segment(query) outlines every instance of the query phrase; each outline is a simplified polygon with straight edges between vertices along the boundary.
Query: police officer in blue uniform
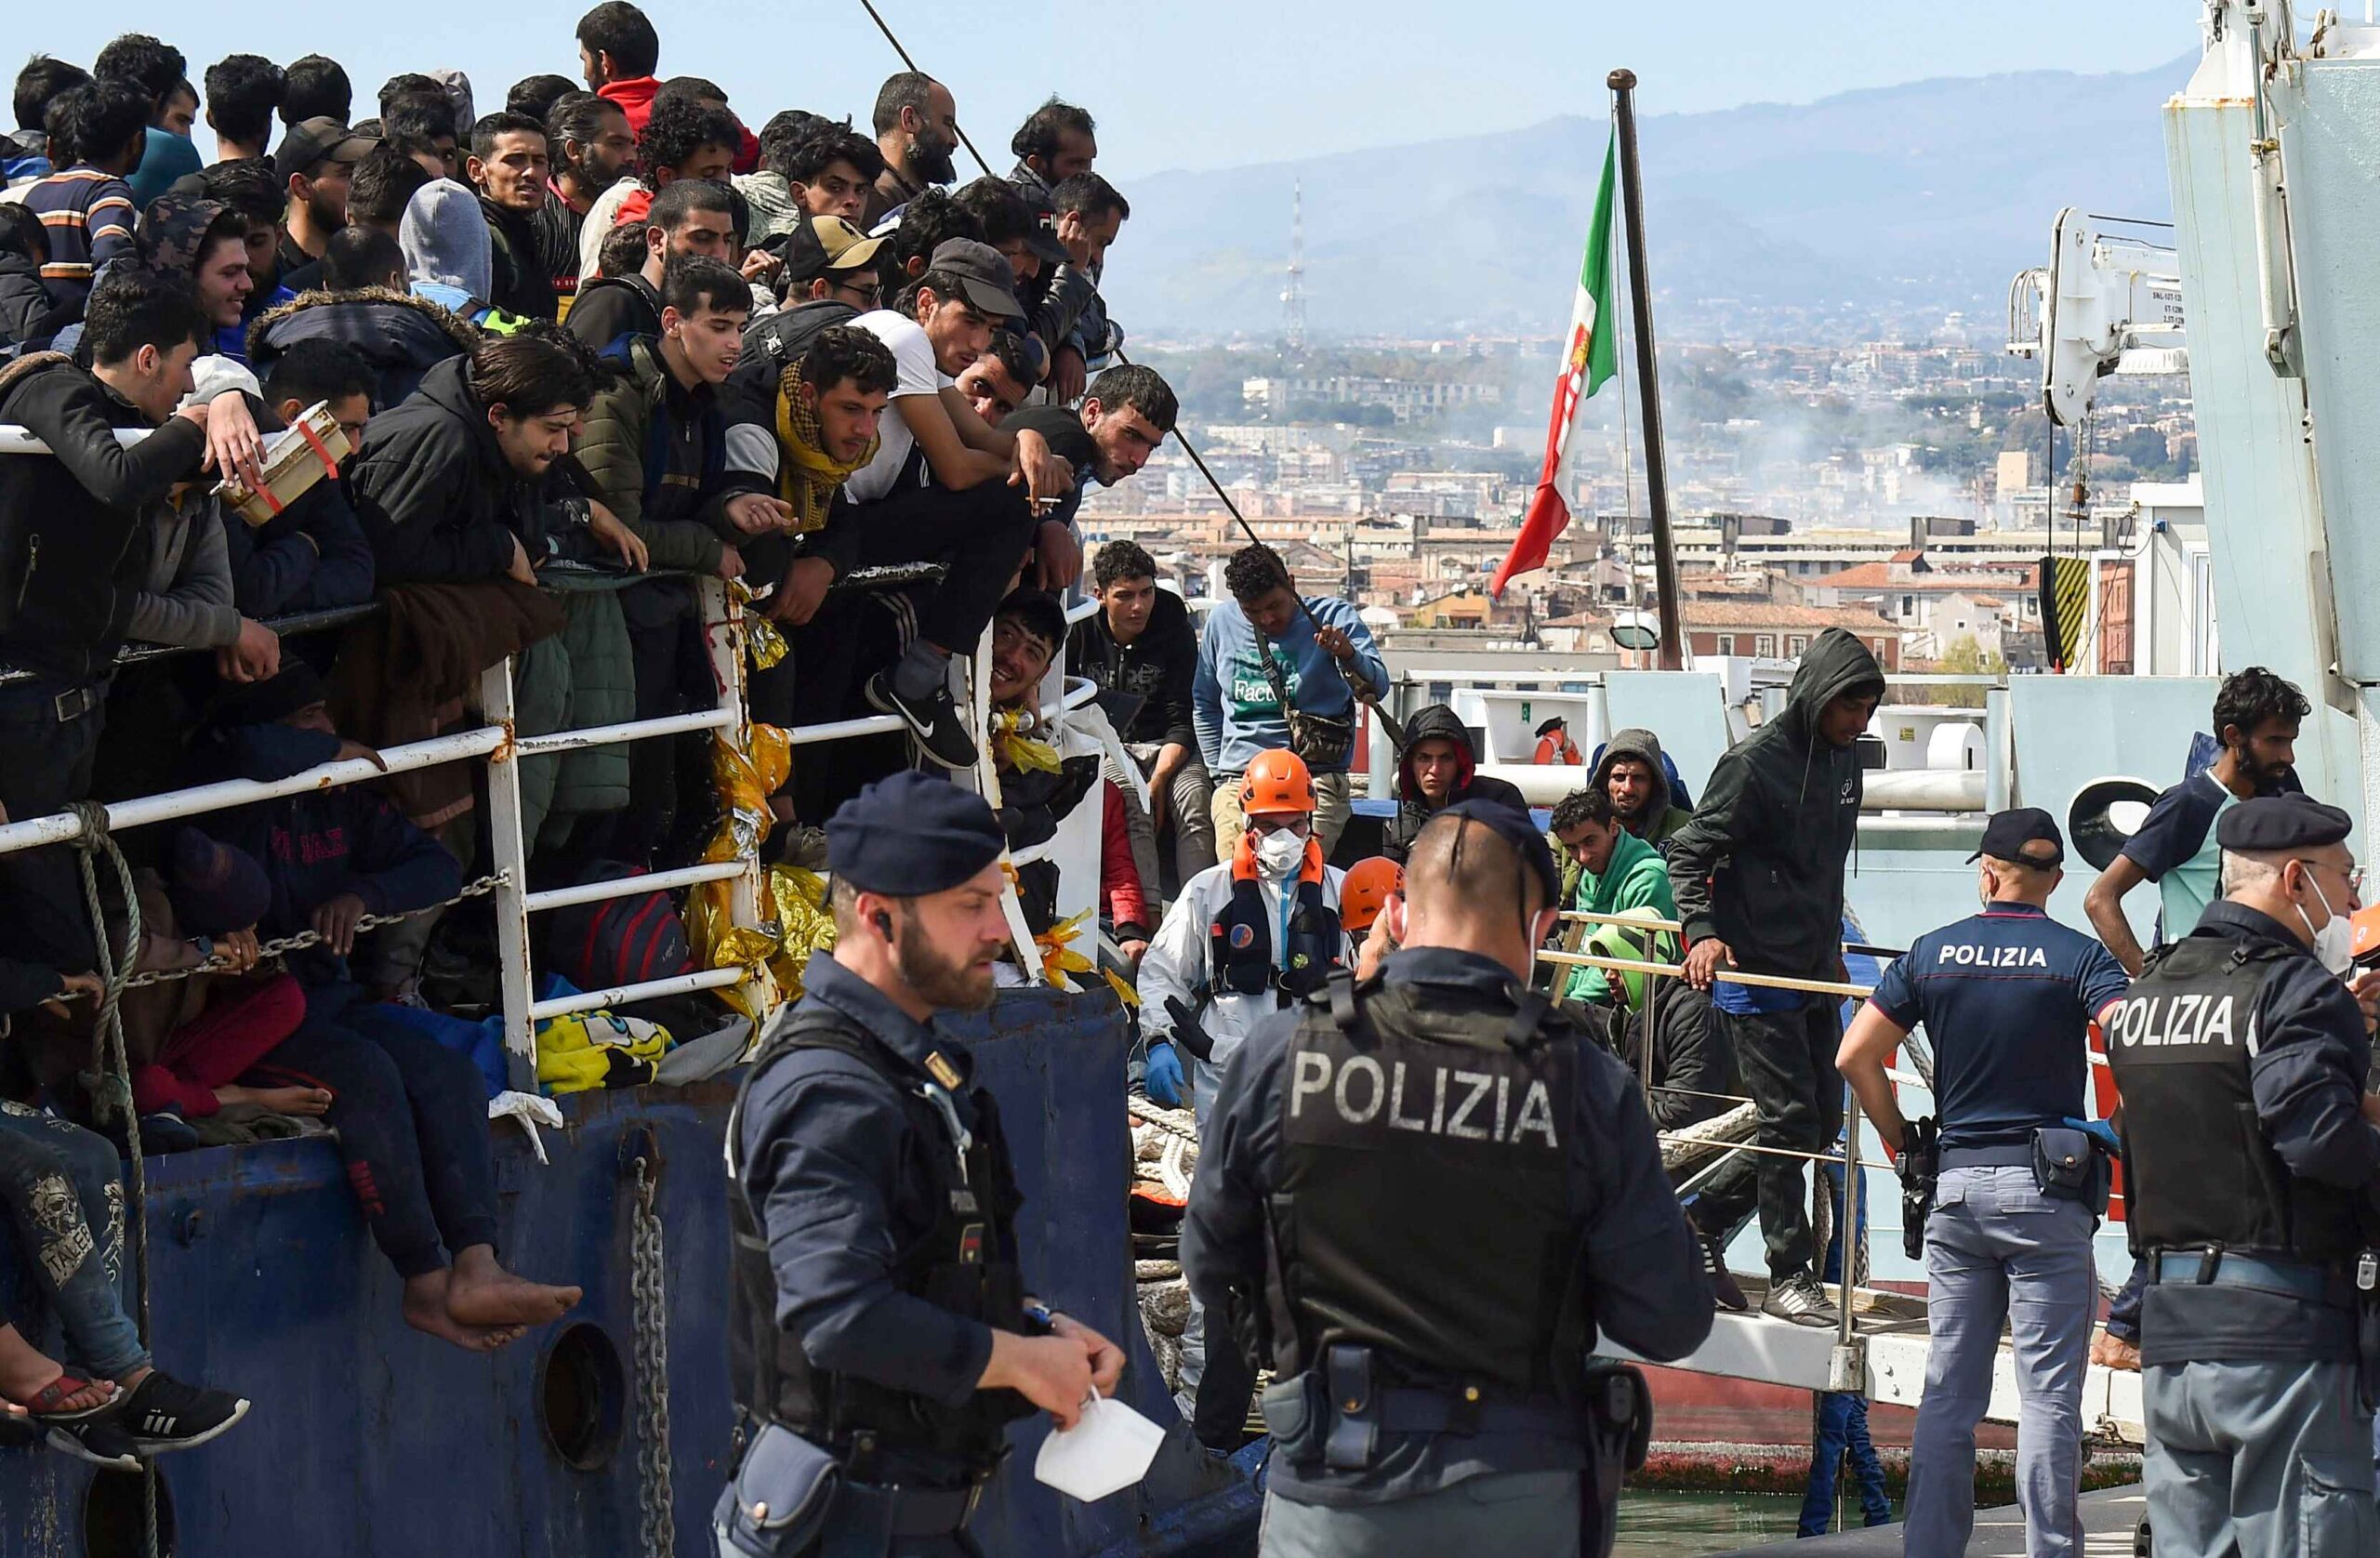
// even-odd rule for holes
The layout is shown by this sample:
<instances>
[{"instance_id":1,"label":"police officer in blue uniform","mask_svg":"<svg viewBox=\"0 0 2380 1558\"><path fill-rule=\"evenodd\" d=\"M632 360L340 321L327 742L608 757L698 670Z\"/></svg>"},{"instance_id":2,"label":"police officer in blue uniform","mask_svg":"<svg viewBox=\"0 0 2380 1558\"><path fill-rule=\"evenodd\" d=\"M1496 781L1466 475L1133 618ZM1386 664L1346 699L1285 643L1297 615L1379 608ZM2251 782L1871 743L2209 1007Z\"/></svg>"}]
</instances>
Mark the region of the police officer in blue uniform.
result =
<instances>
[{"instance_id":1,"label":"police officer in blue uniform","mask_svg":"<svg viewBox=\"0 0 2380 1558\"><path fill-rule=\"evenodd\" d=\"M2369 998L2345 984L2360 885L2346 812L2300 796L2242 800L2217 822L2225 896L2208 906L2192 933L2162 947L2105 1026L2122 1107L2129 1234L2148 1274L2141 1322L2147 1488L2156 1558L2232 1551L2248 1558L2380 1551L2372 1454L2373 1188L2380 1182L2380 1137L2365 1090L2371 1060Z\"/></svg>"},{"instance_id":2,"label":"police officer in blue uniform","mask_svg":"<svg viewBox=\"0 0 2380 1558\"><path fill-rule=\"evenodd\" d=\"M2016 1485L2030 1558L2080 1558L2076 1501L2081 1466L2082 1393L2097 1289L2091 1241L2105 1204L2106 1165L2082 1127L2088 1082L2088 1023L2125 996L2131 981L2103 944L2048 918L2045 904L2062 879L2063 838L2047 812L2024 807L1990 817L1977 855L1982 912L1921 937L1887 969L1845 1034L1837 1063L1884 1142L1904 1144L1910 1134L1884 1067L1892 1052L1922 1021L1934 1049L1939 1176L1925 1229L1930 1346L1906 1499L1906 1551L1936 1558L1964 1553L1973 1528L1976 1428L1988 1406L2003 1323L2011 1330L2020 1406Z\"/></svg>"},{"instance_id":3,"label":"police officer in blue uniform","mask_svg":"<svg viewBox=\"0 0 2380 1558\"><path fill-rule=\"evenodd\" d=\"M1275 1442L1261 1547L1264 1558L1442 1558L1460 1551L1529 1558L1605 1551L1628 1437L1650 1429L1633 1374L1589 1366L1598 1331L1646 1357L1670 1361L1701 1344L1713 1314L1701 1259L1663 1175L1652 1127L1633 1077L1528 984L1534 951L1560 906L1559 878L1547 844L1521 812L1472 800L1439 812L1414 840L1404 899L1384 908L1400 948L1363 984L1343 972L1297 1008L1263 1018L1225 1069L1183 1229L1183 1260L1192 1290L1211 1310L1250 1312L1276 1373L1263 1407Z\"/></svg>"},{"instance_id":4,"label":"police officer in blue uniform","mask_svg":"<svg viewBox=\"0 0 2380 1558\"><path fill-rule=\"evenodd\" d=\"M993 997L993 959L1009 937L1000 908L1002 831L985 801L941 778L906 772L871 786L835 812L826 828L837 946L807 966L804 998L775 1020L744 1084L728 1129L733 1256L731 1370L747 1445L716 1513L722 1558L853 1558L975 1552L964 1528L979 1490L1004 1456L1006 1424L1038 1408L1070 1425L1093 1389L1111 1394L1124 1360L1105 1338L1028 1298L1015 1261L1016 1189L992 1095L970 1084L971 1056L937 1031L938 1011L983 1010Z\"/></svg>"}]
</instances>

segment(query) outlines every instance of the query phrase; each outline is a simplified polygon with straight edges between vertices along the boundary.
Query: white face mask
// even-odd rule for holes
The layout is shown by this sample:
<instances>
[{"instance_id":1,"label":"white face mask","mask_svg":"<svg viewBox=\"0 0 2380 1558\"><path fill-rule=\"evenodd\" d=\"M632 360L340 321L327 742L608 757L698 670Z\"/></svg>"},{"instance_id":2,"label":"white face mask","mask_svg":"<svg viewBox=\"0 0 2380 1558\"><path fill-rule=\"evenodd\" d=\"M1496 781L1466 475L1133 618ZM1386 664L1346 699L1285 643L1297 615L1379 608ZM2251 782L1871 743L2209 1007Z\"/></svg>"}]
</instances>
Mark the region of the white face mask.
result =
<instances>
[{"instance_id":1,"label":"white face mask","mask_svg":"<svg viewBox=\"0 0 2380 1558\"><path fill-rule=\"evenodd\" d=\"M1278 829L1262 837L1256 841L1254 852L1259 871L1266 877L1276 879L1285 878L1299 867L1304 857L1308 839L1288 829Z\"/></svg>"},{"instance_id":2,"label":"white face mask","mask_svg":"<svg viewBox=\"0 0 2380 1558\"><path fill-rule=\"evenodd\" d=\"M2312 950L2322 966L2335 976L2345 978L2353 967L2352 929L2347 918L2334 911L2330 904L2326 893L2309 873L2307 879L2325 906L2327 920L2320 929L2315 929L2302 905L2296 909L2313 938Z\"/></svg>"}]
</instances>

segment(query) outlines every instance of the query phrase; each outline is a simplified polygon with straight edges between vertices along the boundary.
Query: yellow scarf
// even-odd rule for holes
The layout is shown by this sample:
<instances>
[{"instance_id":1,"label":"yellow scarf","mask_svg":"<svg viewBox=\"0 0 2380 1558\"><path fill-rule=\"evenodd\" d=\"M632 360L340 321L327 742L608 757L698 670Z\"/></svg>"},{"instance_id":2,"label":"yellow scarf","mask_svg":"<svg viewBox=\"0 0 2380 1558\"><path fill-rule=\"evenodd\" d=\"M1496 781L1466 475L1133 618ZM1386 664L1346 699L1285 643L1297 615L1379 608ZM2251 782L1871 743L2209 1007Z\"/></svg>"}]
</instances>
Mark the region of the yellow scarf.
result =
<instances>
[{"instance_id":1,"label":"yellow scarf","mask_svg":"<svg viewBox=\"0 0 2380 1558\"><path fill-rule=\"evenodd\" d=\"M793 532L805 535L824 527L832 496L851 475L866 466L876 456L881 440L872 439L861 457L849 463L838 462L821 450L816 412L801 394L799 365L787 367L779 384L775 431L782 450L790 457L781 463L779 495L794 510Z\"/></svg>"}]
</instances>

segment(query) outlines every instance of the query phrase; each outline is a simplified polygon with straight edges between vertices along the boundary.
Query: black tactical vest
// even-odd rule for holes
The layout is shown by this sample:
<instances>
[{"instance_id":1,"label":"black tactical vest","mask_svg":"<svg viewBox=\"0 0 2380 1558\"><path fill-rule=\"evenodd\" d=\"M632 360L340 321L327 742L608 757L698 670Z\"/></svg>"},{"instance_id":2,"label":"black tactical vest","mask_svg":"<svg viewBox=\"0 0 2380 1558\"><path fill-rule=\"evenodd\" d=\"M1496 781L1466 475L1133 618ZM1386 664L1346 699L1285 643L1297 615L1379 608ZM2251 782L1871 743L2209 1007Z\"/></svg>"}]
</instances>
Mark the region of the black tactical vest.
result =
<instances>
[{"instance_id":1,"label":"black tactical vest","mask_svg":"<svg viewBox=\"0 0 2380 1558\"><path fill-rule=\"evenodd\" d=\"M1340 916L1325 901L1322 882L1302 879L1294 885L1292 906L1288 916L1286 956L1276 967L1273 955L1274 926L1270 897L1252 877L1236 878L1231 895L1210 928L1210 978L1213 992L1256 995L1276 986L1286 997L1302 997L1317 991L1339 963L1343 939Z\"/></svg>"},{"instance_id":2,"label":"black tactical vest","mask_svg":"<svg viewBox=\"0 0 2380 1558\"><path fill-rule=\"evenodd\" d=\"M745 1102L756 1079L796 1049L829 1049L859 1060L899 1094L908 1128L903 1170L932 1179L936 1220L898 1252L893 1275L899 1290L996 1328L1025 1332L1024 1294L1015 1251L1013 1219L1020 1203L994 1100L986 1089L969 1094L977 1122L962 1163L950 1124L924 1090L925 1078L850 1018L822 1002L800 1008L753 1062L730 1118L728 1133L733 1281L730 1337L732 1387L746 1423L778 1422L837 1452L863 1481L877 1451L888 1449L924 1455L980 1472L997 1467L1005 1453L1005 1425L1034 1411L1024 1397L1012 1391L977 1391L960 1408L813 1366L798 1337L776 1322L776 1285L764 1230L742 1192L737 1147Z\"/></svg>"},{"instance_id":3,"label":"black tactical vest","mask_svg":"<svg viewBox=\"0 0 2380 1558\"><path fill-rule=\"evenodd\" d=\"M1579 1034L1537 997L1518 1015L1435 1010L1378 979L1359 988L1343 973L1306 1004L1288 1060L1282 1110L1281 1181L1270 1208L1273 1248L1266 1300L1270 1348L1279 1378L1302 1373L1333 1343L1369 1346L1391 1383L1492 1389L1507 1395L1567 1397L1583 1362L1588 1327L1581 1271L1582 1237L1567 1179Z\"/></svg>"},{"instance_id":4,"label":"black tactical vest","mask_svg":"<svg viewBox=\"0 0 2380 1558\"><path fill-rule=\"evenodd\" d=\"M2136 1256L2160 1248L2192 1249L2215 1246L2245 1254L2329 1265L2360 1248L2354 1194L2294 1177L2259 1125L2250 1074L2255 1001L2287 949L2218 935L2192 934L2160 950L2128 997L2105 1018L2107 1051L2122 1101L2129 1247Z\"/></svg>"}]
</instances>

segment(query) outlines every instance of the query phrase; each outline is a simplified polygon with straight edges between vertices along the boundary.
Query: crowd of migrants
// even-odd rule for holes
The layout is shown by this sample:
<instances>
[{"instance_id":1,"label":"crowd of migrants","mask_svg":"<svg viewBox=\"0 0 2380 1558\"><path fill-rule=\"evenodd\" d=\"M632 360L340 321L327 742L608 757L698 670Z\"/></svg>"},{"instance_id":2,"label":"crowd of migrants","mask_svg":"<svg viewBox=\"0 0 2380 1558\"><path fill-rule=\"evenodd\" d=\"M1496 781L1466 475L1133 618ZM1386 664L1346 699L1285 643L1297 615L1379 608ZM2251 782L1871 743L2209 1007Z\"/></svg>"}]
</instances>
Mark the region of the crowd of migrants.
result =
<instances>
[{"instance_id":1,"label":"crowd of migrants","mask_svg":"<svg viewBox=\"0 0 2380 1558\"><path fill-rule=\"evenodd\" d=\"M1012 173L956 185L957 107L945 85L909 72L884 82L870 124L789 109L750 132L712 82L657 76L660 38L634 6L609 0L577 23L580 76L532 76L483 115L460 72L396 76L362 117L336 60L227 56L192 85L184 55L151 36L119 37L86 69L38 56L19 74L0 209L0 417L48 449L0 459L0 810L13 821L215 779L276 780L468 725L481 673L515 656L518 732L579 730L708 709L718 696L694 580L740 580L788 648L749 680L752 717L781 729L891 714L903 730L794 770L771 804L768 859L818 865L823 822L869 778L906 766L969 770L991 743L1011 848L1044 843L1078 807L1096 806L1101 931L1140 992L1138 1087L1209 1125L1229 1060L1263 1021L1341 966L1370 973L1403 933L1400 865L1449 806L1522 807L1446 706L1408 720L1381 854L1342 871L1360 710L1389 691L1389 673L1352 603L1304 594L1268 548L1235 552L1203 627L1139 545L1113 541L1085 565L1075 514L1086 487L1130 478L1174 427L1176 398L1157 374L1124 362L1098 285L1130 206L1098 173L1092 116L1052 97L1016 130ZM469 1350L500 1348L579 1300L500 1264L486 1101L510 1080L478 1017L493 1004L494 931L456 901L492 864L468 766L445 765L132 831L142 972L205 970L127 997L128 1112L88 1072L103 926L87 921L78 859L64 846L0 854L0 1005L14 1024L0 1067L0 1396L72 1455L119 1466L230 1430L249 1404L155 1369L124 1298L126 1132L153 1151L330 1129L413 1327ZM1719 1303L1749 1308L1721 1253L1756 1217L1768 1263L1765 1314L1829 1326L1846 1240L1816 1237L1802 1161L1837 1140L1845 1082L1881 1079L1878 1044L1927 1014L1897 969L1844 1055L1836 1002L1725 975L1838 981L1859 792L1855 747L1884 689L1866 648L1838 629L1803 656L1786 710L1720 759L1697 803L1652 731L1622 730L1590 756L1549 720L1535 759L1585 777L1552 813L1587 951L1686 967L1681 980L1571 966L1555 992L1646 1076L1659 1129L1689 1127L1750 1098L1764 1154L1739 1154L1692 1192L1686 1209ZM695 862L716 824L707 748L697 736L528 759L521 779L533 887L603 879ZM2213 767L2163 799L2091 896L2096 958L2071 947L2070 1006L2140 971L2120 898L2141 879L2162 884L2168 935L2185 932L2215 894L2215 813L2281 781L2303 698L2266 672L2226 683ZM541 963L586 989L620 986L690 967L668 896L555 914ZM1205 1312L1236 1290L1193 1262L1181 1406L1220 1448L1245 1425L1253 1360L1206 1343ZM221 488L262 485L269 440L319 405L352 450L337 471L257 522ZM1839 1450L1867 1446L1858 1396L1828 1399L1808 1524L1823 1526ZM1987 892L2035 910L2056 883L2033 838L1984 864ZM1042 702L1053 667L1096 684L1092 744L1055 743ZM654 1075L629 1047L556 1062L579 1085ZM968 720L950 665L988 639L991 708ZM2071 1370L2045 1450L2054 1484L2080 1430ZM1037 932L1055 918L1054 870L1028 865L1019 888ZM1973 1404L1943 1389L1942 1446L1972 1453ZM717 1020L694 996L643 1009L683 1035ZM2101 1355L2137 1365L2122 1306ZM1682 1329L1631 1342L1673 1356L1699 1338ZM370 602L377 611L311 632L299 620ZM1871 1449L1858 1461L1870 1516L1884 1509ZM202 110L220 157L204 165L189 134ZM128 643L211 652L120 663ZM315 944L268 960L262 942L311 932ZM1945 1097L1980 1063L1943 1055ZM2059 1357L2089 1333L2080 1301ZM1098 605L1069 627L1065 594Z\"/></svg>"},{"instance_id":2,"label":"crowd of migrants","mask_svg":"<svg viewBox=\"0 0 2380 1558\"><path fill-rule=\"evenodd\" d=\"M781 728L883 712L907 728L841 762L809 765L776 797L771 858L817 863L825 818L866 778L911 761L964 770L978 757L948 669L993 625L994 699L1035 723L1034 693L1067 637L1057 596L1084 572L1073 519L1084 487L1133 474L1174 425L1176 399L1157 373L1121 363L1097 285L1130 205L1098 174L1092 116L1052 97L1016 131L1014 172L956 188L957 106L942 83L906 72L882 84L867 134L847 117L789 108L750 131L710 81L658 77L659 35L634 5L603 3L576 24L579 77L536 75L484 105L460 71L398 75L363 105L336 59L231 54L200 73L168 42L128 33L85 67L37 55L15 79L16 131L0 143L0 418L48 450L0 458L0 814L17 821L224 778L271 781L472 724L481 673L516 656L516 728L525 735L708 709L718 697L694 581L740 579L790 648L749 686L753 718ZM469 764L451 764L125 833L138 899L89 923L76 853L64 846L0 855L0 1003L13 1027L0 1064L0 1397L68 1454L120 1467L231 1430L249 1403L157 1370L127 1317L124 1152L333 1131L363 1220L402 1280L404 1320L461 1348L491 1351L568 1312L580 1296L500 1264L487 1103L510 1079L482 1015L495 1003L493 929L456 901L492 868ZM539 887L694 864L718 818L705 736L525 760L522 826ZM691 970L675 906L659 893L548 915L541 967L596 989ZM1109 844L1102 907L1137 955L1158 891L1138 789L1076 770L1019 792L1005 820L1022 842L1096 790ZM1150 614L1149 646L1119 625L1104 653L1148 699L1132 738L1170 795L1197 764L1183 617ZM100 934L117 946L138 906L139 971L186 975L126 995L130 1109L91 1070ZM324 462L333 424L350 448L334 471L253 521L240 510L295 424ZM539 1076L553 1089L652 1076L635 1042L589 1056L585 1040ZM724 1015L693 996L636 1009L686 1036ZM836 589L846 574L896 564L902 588ZM269 957L262 944L311 932L314 944ZM203 115L218 157L204 163L192 134ZM203 653L121 659L128 644Z\"/></svg>"}]
</instances>

